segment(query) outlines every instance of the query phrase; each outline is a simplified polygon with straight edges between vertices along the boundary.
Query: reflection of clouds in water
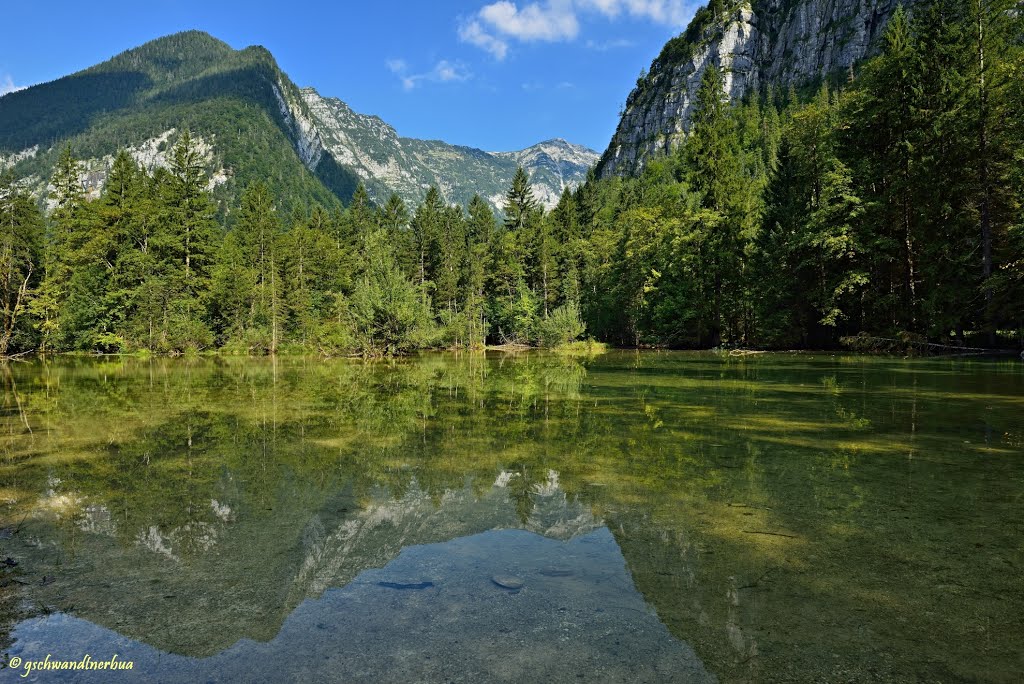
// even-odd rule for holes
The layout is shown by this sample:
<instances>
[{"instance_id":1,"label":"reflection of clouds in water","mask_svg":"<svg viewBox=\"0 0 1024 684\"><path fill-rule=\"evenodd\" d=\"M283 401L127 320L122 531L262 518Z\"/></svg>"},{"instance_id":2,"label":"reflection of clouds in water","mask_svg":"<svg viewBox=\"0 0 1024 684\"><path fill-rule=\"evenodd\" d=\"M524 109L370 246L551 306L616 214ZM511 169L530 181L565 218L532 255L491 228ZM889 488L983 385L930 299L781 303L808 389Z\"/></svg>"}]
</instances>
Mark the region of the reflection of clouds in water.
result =
<instances>
[{"instance_id":1,"label":"reflection of clouds in water","mask_svg":"<svg viewBox=\"0 0 1024 684\"><path fill-rule=\"evenodd\" d=\"M524 528L562 540L596 523L591 511L605 514L641 587L676 634L704 641L705 655L728 680L767 680L790 667L820 668L819 680L837 679L828 662L868 679L859 659L892 627L895 613L910 617L894 637L893 663L879 668L890 679L912 679L917 672L978 678L1013 663L1012 627L1021 607L1018 577L1004 567L1015 548L1005 529L1021 474L1020 375L1003 368L962 367L781 356L738 364L700 355L614 353L581 369L536 355L504 359L475 356L471 363L440 355L390 365L280 360L57 362L45 371L62 382L34 383L39 369L18 365L30 391L24 403L32 423L57 427L45 442L18 429L4 431L10 478L3 489L17 522L27 510L26 528L7 543L22 567L58 577L52 588L29 588L54 606L175 648L222 650L242 636L265 641L301 600L387 562L403 549L478 530ZM921 572L903 578L907 590L877 601L878 585L893 580L876 549L891 549L893 538ZM769 562L806 559L814 552L814 565L784 569L772 590L747 588ZM949 513L953 496L973 504L962 525L953 526ZM746 533L788 531L807 537L805 542ZM949 574L962 578L963 590L945 591ZM155 625L150 617L174 614L174 626ZM915 460L881 458L915 449ZM836 615L827 625L806 615ZM949 554L945 540L968 552Z\"/></svg>"}]
</instances>

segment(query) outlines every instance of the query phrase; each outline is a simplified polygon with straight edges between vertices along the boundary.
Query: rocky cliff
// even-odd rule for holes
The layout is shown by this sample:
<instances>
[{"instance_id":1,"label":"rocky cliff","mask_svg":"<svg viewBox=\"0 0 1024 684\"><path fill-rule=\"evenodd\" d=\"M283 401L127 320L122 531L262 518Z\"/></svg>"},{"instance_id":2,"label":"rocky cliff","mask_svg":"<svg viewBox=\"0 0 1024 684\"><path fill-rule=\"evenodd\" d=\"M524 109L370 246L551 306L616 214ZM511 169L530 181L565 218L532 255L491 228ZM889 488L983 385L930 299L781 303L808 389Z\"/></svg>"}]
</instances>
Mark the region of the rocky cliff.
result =
<instances>
[{"instance_id":1,"label":"rocky cliff","mask_svg":"<svg viewBox=\"0 0 1024 684\"><path fill-rule=\"evenodd\" d=\"M585 180L587 172L598 161L598 154L590 149L559 139L545 141L522 150L511 152L490 152L435 140L423 140L399 136L395 129L377 116L357 113L339 99L322 96L313 88L303 88L301 94L324 146L339 164L357 174L365 183L372 198L383 204L389 192L395 192L413 206L422 200L427 188L434 184L447 202L465 204L478 193L496 209L503 207L504 195L519 164L530 174L534 195L547 208L553 207L566 187L572 188Z\"/></svg>"},{"instance_id":2,"label":"rocky cliff","mask_svg":"<svg viewBox=\"0 0 1024 684\"><path fill-rule=\"evenodd\" d=\"M722 70L725 91L736 100L769 84L784 88L792 84L802 84L845 70L873 51L888 19L901 0L715 0L697 12L686 32L668 42L627 99L619 125L597 169L601 177L639 172L647 157L671 149L688 131L698 89L705 69L711 64Z\"/></svg>"}]
</instances>

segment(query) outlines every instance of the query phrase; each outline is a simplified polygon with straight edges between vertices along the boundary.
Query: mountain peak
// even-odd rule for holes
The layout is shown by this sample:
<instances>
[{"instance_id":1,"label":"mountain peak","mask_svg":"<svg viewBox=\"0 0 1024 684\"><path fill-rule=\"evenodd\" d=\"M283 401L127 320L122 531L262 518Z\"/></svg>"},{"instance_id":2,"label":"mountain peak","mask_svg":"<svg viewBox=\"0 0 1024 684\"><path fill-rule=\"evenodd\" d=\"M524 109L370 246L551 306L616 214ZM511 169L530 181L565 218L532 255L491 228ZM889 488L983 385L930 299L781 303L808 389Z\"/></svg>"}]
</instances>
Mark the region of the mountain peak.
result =
<instances>
[{"instance_id":1,"label":"mountain peak","mask_svg":"<svg viewBox=\"0 0 1024 684\"><path fill-rule=\"evenodd\" d=\"M154 39L134 48L125 51L86 71L108 71L114 68L142 69L144 71L174 71L187 64L189 72L201 70L214 62L224 58L235 52L228 44L203 31L189 30Z\"/></svg>"},{"instance_id":2,"label":"mountain peak","mask_svg":"<svg viewBox=\"0 0 1024 684\"><path fill-rule=\"evenodd\" d=\"M48 84L34 86L0 101L0 167L9 166L43 192L57 154L68 143L82 160L94 190L102 186L108 162L119 148L147 149L158 155L176 132L187 128L207 142L224 178L216 193L227 202L237 201L237 193L254 180L276 179L275 192L328 204L338 198L346 200L361 180L375 201L382 202L394 191L410 204L419 203L429 186L436 186L446 202L465 204L477 193L498 209L519 164L529 172L537 199L552 207L565 188L582 182L598 154L560 138L551 138L523 150L498 153L443 142L402 137L380 117L358 113L340 99L322 96L314 87L298 88L280 69L272 53L259 45L237 50L204 31L190 30L155 39L95 66ZM253 154L253 140L258 142L260 154Z\"/></svg>"},{"instance_id":3,"label":"mountain peak","mask_svg":"<svg viewBox=\"0 0 1024 684\"><path fill-rule=\"evenodd\" d=\"M525 149L511 152L490 152L442 141L401 137L392 127L377 116L357 113L340 99L323 96L314 89L306 87L300 92L322 137L324 147L338 163L353 170L363 181L372 197L380 203L392 192L396 192L408 203L419 203L429 186L436 186L446 202L466 204L474 194L479 194L496 209L502 206L504 194L518 166L522 165L531 174L536 196L547 206L554 206L565 187L573 187L584 180L589 169L598 159L597 153L559 138L544 141Z\"/></svg>"}]
</instances>

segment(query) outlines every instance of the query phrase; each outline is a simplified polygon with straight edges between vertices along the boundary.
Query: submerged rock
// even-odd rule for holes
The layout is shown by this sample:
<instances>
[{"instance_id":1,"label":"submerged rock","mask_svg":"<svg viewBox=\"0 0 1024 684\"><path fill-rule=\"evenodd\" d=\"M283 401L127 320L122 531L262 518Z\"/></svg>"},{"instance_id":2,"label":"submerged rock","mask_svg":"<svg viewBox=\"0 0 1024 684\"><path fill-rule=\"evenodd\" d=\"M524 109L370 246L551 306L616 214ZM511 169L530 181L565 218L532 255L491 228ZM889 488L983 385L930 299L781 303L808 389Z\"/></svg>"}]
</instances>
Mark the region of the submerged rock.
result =
<instances>
[{"instance_id":1,"label":"submerged rock","mask_svg":"<svg viewBox=\"0 0 1024 684\"><path fill-rule=\"evenodd\" d=\"M549 577L567 577L573 575L573 571L567 568L551 567L540 570L540 574Z\"/></svg>"},{"instance_id":2,"label":"submerged rock","mask_svg":"<svg viewBox=\"0 0 1024 684\"><path fill-rule=\"evenodd\" d=\"M491 578L493 583L502 588L514 591L520 590L524 585L523 579L510 575L496 575Z\"/></svg>"},{"instance_id":3,"label":"submerged rock","mask_svg":"<svg viewBox=\"0 0 1024 684\"><path fill-rule=\"evenodd\" d=\"M417 583L401 583L382 581L377 583L377 585L386 588L402 590L420 590L433 587L433 583L429 581L425 581Z\"/></svg>"}]
</instances>

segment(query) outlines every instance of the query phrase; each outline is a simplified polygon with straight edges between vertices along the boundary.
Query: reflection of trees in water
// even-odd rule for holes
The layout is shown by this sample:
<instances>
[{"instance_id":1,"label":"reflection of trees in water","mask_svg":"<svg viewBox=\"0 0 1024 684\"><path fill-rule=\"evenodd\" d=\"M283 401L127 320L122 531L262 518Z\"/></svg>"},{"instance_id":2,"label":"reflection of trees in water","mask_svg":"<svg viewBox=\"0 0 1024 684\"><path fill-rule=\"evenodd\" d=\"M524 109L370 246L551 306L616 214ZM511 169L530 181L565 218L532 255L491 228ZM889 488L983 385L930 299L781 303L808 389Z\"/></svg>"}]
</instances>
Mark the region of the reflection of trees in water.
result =
<instances>
[{"instance_id":1,"label":"reflection of trees in water","mask_svg":"<svg viewBox=\"0 0 1024 684\"><path fill-rule=\"evenodd\" d=\"M535 373L552 374L553 363L492 365L481 361L425 357L421 363L321 363L221 360L184 362L180 373L165 361L47 367L48 381L36 384L28 416L41 440L28 450L22 434L7 430L2 440L24 457L17 467L1 466L0 477L22 495L16 508L28 514L33 533L51 541L35 550L29 566L59 569L62 594L48 595L53 604L102 615L105 602L122 603L123 630L183 649L205 649L221 643L209 630L221 617L237 620L253 638L269 638L282 618L309 592L296 584L302 565L315 556L328 569L340 562L335 572L315 574L320 588L349 578L369 564L383 564L407 543L446 540L445 533L468 533L517 524L551 534L593 527L593 520L553 490L534 487L534 473L547 482L547 470L520 462L523 497L493 486L502 456L458 435L475 432L482 436L496 415L508 416L506 442L518 438L538 407L524 400L524 387L545 387L549 403L558 400L551 380L533 381ZM361 550L330 545L340 529L360 520L356 539ZM183 621L179 627L159 626L149 617L171 610ZM53 506L41 510L39 494L54 489ZM511 515L485 513L502 502ZM383 527L367 522L390 510ZM209 615L214 600L231 608Z\"/></svg>"},{"instance_id":2,"label":"reflection of trees in water","mask_svg":"<svg viewBox=\"0 0 1024 684\"><path fill-rule=\"evenodd\" d=\"M27 506L57 462L64 488L119 513L114 517L162 520L179 525L215 523L210 501L272 500L275 488L285 472L316 482L318 490L333 481L353 481L357 491L384 484L400 496L415 474L429 492L464 483L466 460L492 464L492 453L473 454L459 444L459 436L468 430L481 437L498 415L506 441L520 440L539 410L576 395L585 370L577 361L526 358L495 363L482 358L429 355L410 362L370 363L238 359L122 361L89 363L78 360L26 364L4 371L6 409L2 417L4 452L21 459L16 467L5 466L2 477L25 493ZM486 467L480 482L493 481L494 471Z\"/></svg>"},{"instance_id":3,"label":"reflection of trees in water","mask_svg":"<svg viewBox=\"0 0 1024 684\"><path fill-rule=\"evenodd\" d=\"M414 359L373 363L292 359L70 361L10 366L22 411L5 389L0 484L18 498L10 518L31 510L55 476L55 495L82 502L79 517L61 519L64 548L88 548L90 535L113 535L125 548L144 542L189 564L234 545L232 574L256 557L271 577L257 589L273 596L303 550L315 548L351 516L388 498L439 510L452 491L487 497L500 473L520 526L556 529L566 503L575 501L609 523L639 587L669 627L724 673L740 678L768 676L787 658L811 668L836 637L851 640L847 653L863 653L872 632L900 642L928 633L950 635L961 625L1000 640L974 617L984 613L1007 632L1020 600L990 601L979 596L1019 596L999 557L1014 558L1005 526L1020 476L1019 453L1020 376L953 373L939 364L855 363L795 356L780 362L697 357L680 364L672 354L617 354L590 364L548 356L493 357L428 354ZM892 614L930 616L902 635L891 633ZM830 628L808 617L823 610L836 617ZM547 492L551 470L559 475L557 494ZM978 643L968 639L959 652L962 661ZM919 656L904 655L902 668Z\"/></svg>"}]
</instances>

